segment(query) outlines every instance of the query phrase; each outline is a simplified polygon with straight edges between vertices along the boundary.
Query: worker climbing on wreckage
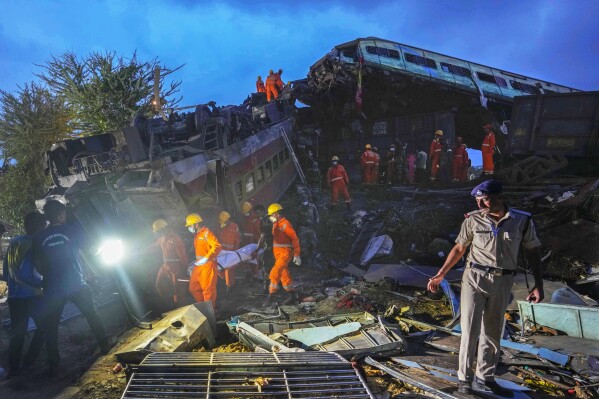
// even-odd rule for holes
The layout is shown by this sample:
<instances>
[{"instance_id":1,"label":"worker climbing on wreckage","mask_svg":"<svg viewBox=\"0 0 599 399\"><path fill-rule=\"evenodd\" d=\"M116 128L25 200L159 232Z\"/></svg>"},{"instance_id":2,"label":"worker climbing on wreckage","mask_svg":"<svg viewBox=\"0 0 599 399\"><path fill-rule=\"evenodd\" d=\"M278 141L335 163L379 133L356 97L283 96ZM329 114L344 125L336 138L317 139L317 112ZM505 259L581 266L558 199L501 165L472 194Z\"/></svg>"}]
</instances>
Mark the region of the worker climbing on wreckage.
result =
<instances>
[{"instance_id":1,"label":"worker climbing on wreckage","mask_svg":"<svg viewBox=\"0 0 599 399\"><path fill-rule=\"evenodd\" d=\"M327 184L331 191L331 210L337 205L339 198L340 193L345 202L347 210L351 210L351 199L347 187L349 180L345 168L339 164L339 159L336 155L331 158L331 165L327 172Z\"/></svg>"},{"instance_id":2,"label":"worker climbing on wreckage","mask_svg":"<svg viewBox=\"0 0 599 399\"><path fill-rule=\"evenodd\" d=\"M362 184L373 184L375 181L375 166L376 156L372 150L372 146L370 144L366 144L365 149L360 158L360 166L362 170Z\"/></svg>"},{"instance_id":3,"label":"worker climbing on wreckage","mask_svg":"<svg viewBox=\"0 0 599 399\"><path fill-rule=\"evenodd\" d=\"M194 245L196 260L189 265L192 267L189 285L189 290L196 302L211 301L214 309L216 309L217 289L217 266L216 259L221 250L221 245L216 237L207 227L203 225L203 219L199 214L193 213L186 217L186 226L191 233L194 234Z\"/></svg>"},{"instance_id":4,"label":"worker climbing on wreckage","mask_svg":"<svg viewBox=\"0 0 599 399\"><path fill-rule=\"evenodd\" d=\"M516 272L518 255L520 248L524 249L534 277L534 286L526 299L534 303L540 303L544 298L540 251L540 244L530 214L510 207L504 203L501 196L502 188L501 182L493 179L482 183L473 189L471 194L475 199L479 209L467 214L453 248L438 273L430 279L427 288L433 292L437 291L446 274L465 254L471 244L471 249L467 257L466 266L462 280L460 322L462 334L459 355L458 375L459 379L458 392L468 394L470 390L485 394L493 393L505 397L512 397L514 392L501 386L494 380L496 367L500 354L500 342L504 321L504 314L509 303L511 290ZM475 374L472 368L478 341L478 354Z\"/></svg>"},{"instance_id":5,"label":"worker climbing on wreckage","mask_svg":"<svg viewBox=\"0 0 599 399\"><path fill-rule=\"evenodd\" d=\"M488 175L494 175L494 162L493 157L495 150L496 141L495 136L492 125L488 123L482 126L485 131L485 136L483 140L481 149L483 161L483 174Z\"/></svg>"},{"instance_id":6,"label":"worker climbing on wreckage","mask_svg":"<svg viewBox=\"0 0 599 399\"><path fill-rule=\"evenodd\" d=\"M443 131L438 129L435 133L435 136L431 143L429 150L429 156L431 169L430 174L430 181L433 182L436 180L440 169L441 153L443 146L441 142L441 138L443 137Z\"/></svg>"},{"instance_id":7,"label":"worker climbing on wreckage","mask_svg":"<svg viewBox=\"0 0 599 399\"><path fill-rule=\"evenodd\" d=\"M241 240L241 235L240 230L237 224L231 220L231 215L226 211L222 211L219 215L218 219L219 223L219 227L216 235L223 249L229 251L235 251L240 248ZM223 278L226 283L227 291L231 290L235 283L234 276L234 268L228 268L223 271L218 272L219 277Z\"/></svg>"},{"instance_id":8,"label":"worker climbing on wreckage","mask_svg":"<svg viewBox=\"0 0 599 399\"><path fill-rule=\"evenodd\" d=\"M300 243L296 233L292 225L280 212L283 208L279 203L273 203L268 208L268 215L269 219L273 224L272 228L273 240L273 253L275 261L269 275L270 282L269 289L269 294L263 306L269 306L273 301L274 295L278 292L280 283L289 296L282 304L291 304L297 301L297 297L293 290L293 282L288 267L289 263L293 258L293 263L297 265L301 265L300 250Z\"/></svg>"},{"instance_id":9,"label":"worker climbing on wreckage","mask_svg":"<svg viewBox=\"0 0 599 399\"><path fill-rule=\"evenodd\" d=\"M152 230L156 239L155 243L151 247L161 248L162 253L163 263L157 274L155 286L157 293L172 305L179 305L183 303L186 295L185 288L178 280L184 277L186 265L188 265L189 261L183 240L168 224L165 219L156 219L152 225Z\"/></svg>"},{"instance_id":10,"label":"worker climbing on wreckage","mask_svg":"<svg viewBox=\"0 0 599 399\"><path fill-rule=\"evenodd\" d=\"M259 93L265 93L266 91L265 85L263 80L261 76L257 76L256 87L256 92Z\"/></svg>"},{"instance_id":11,"label":"worker climbing on wreckage","mask_svg":"<svg viewBox=\"0 0 599 399\"><path fill-rule=\"evenodd\" d=\"M277 79L278 75L274 73L274 71L273 70L269 70L269 74L267 78L266 77L265 90L266 88L267 101L269 102L272 100L277 98L279 94L279 91L277 87Z\"/></svg>"},{"instance_id":12,"label":"worker climbing on wreckage","mask_svg":"<svg viewBox=\"0 0 599 399\"><path fill-rule=\"evenodd\" d=\"M275 84L277 89L279 93L281 93L285 85L281 77L283 72L282 68L281 70L280 68L276 74L275 72Z\"/></svg>"}]
</instances>

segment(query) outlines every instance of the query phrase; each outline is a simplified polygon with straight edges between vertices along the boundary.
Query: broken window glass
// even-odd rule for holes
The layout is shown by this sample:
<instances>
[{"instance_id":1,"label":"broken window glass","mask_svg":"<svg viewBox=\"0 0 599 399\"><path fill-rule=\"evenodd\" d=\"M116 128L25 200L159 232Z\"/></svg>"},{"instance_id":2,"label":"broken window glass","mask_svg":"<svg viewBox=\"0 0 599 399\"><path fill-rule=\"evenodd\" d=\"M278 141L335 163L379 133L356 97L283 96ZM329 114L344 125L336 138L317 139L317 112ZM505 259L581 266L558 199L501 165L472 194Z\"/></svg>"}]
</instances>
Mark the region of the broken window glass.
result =
<instances>
[{"instance_id":1,"label":"broken window glass","mask_svg":"<svg viewBox=\"0 0 599 399\"><path fill-rule=\"evenodd\" d=\"M446 72L453 73L451 74L462 76L471 76L471 73L469 69L455 65L447 63L442 62L441 64L441 68Z\"/></svg>"},{"instance_id":2,"label":"broken window glass","mask_svg":"<svg viewBox=\"0 0 599 399\"><path fill-rule=\"evenodd\" d=\"M424 66L437 69L436 63L434 60L412 54L406 53L405 56L406 61L423 66Z\"/></svg>"},{"instance_id":3,"label":"broken window glass","mask_svg":"<svg viewBox=\"0 0 599 399\"><path fill-rule=\"evenodd\" d=\"M396 50L373 46L366 46L366 49L367 53L389 58L400 59L400 56L399 51Z\"/></svg>"},{"instance_id":4,"label":"broken window glass","mask_svg":"<svg viewBox=\"0 0 599 399\"><path fill-rule=\"evenodd\" d=\"M250 193L255 190L254 181L254 174L252 173L250 173L247 178L246 185L246 193Z\"/></svg>"},{"instance_id":5,"label":"broken window glass","mask_svg":"<svg viewBox=\"0 0 599 399\"><path fill-rule=\"evenodd\" d=\"M377 47L373 46L366 46L366 49L367 53L371 54L378 55Z\"/></svg>"},{"instance_id":6,"label":"broken window glass","mask_svg":"<svg viewBox=\"0 0 599 399\"><path fill-rule=\"evenodd\" d=\"M532 85L526 84L527 83L518 82L514 80L510 80L510 82L511 86L515 89L526 93L535 94L540 94L540 92L538 88Z\"/></svg>"}]
</instances>

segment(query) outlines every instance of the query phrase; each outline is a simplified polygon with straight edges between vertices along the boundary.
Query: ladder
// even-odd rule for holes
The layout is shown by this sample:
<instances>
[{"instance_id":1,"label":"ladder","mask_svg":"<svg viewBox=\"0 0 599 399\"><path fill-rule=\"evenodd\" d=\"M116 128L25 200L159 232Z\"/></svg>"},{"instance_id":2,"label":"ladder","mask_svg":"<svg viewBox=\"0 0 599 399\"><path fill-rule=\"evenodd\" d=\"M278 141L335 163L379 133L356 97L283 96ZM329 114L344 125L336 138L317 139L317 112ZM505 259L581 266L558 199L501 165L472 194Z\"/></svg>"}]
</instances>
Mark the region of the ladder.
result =
<instances>
[{"instance_id":1,"label":"ladder","mask_svg":"<svg viewBox=\"0 0 599 399\"><path fill-rule=\"evenodd\" d=\"M300 164L295 154L294 150L290 141L283 127L280 127L279 130L280 134L283 138L288 149L299 178L303 185L306 186L306 179Z\"/></svg>"}]
</instances>

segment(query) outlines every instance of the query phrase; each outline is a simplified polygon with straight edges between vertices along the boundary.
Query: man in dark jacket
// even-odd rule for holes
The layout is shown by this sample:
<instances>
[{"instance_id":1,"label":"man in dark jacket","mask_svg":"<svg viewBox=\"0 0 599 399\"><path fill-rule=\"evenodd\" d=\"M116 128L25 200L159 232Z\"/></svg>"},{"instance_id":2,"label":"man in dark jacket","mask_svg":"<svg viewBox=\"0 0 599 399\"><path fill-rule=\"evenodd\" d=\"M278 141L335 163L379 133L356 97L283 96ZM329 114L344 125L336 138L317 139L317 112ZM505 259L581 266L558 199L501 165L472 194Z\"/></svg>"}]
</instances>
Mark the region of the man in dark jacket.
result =
<instances>
[{"instance_id":1,"label":"man in dark jacket","mask_svg":"<svg viewBox=\"0 0 599 399\"><path fill-rule=\"evenodd\" d=\"M73 302L80 310L87 320L98 342L102 353L107 353L111 346L106 336L104 327L92 297L91 289L84 280L79 252L84 248L85 244L83 233L78 226L67 222L66 205L56 200L48 200L44 206L44 212L50 224L47 228L35 236L33 240L33 253L34 261L43 278L44 299L46 304L46 310L44 318L44 324L46 332L46 347L48 355L48 374L57 375L60 358L58 347L58 330L61 314L67 301Z\"/></svg>"},{"instance_id":2,"label":"man in dark jacket","mask_svg":"<svg viewBox=\"0 0 599 399\"><path fill-rule=\"evenodd\" d=\"M8 303L10 314L11 325L9 347L9 377L20 374L21 368L21 355L30 316L35 320L36 330L23 363L25 367L30 366L40 352L44 340L43 327L41 323L41 295L42 277L35 270L31 254L32 236L41 231L46 226L46 220L40 212L30 212L25 216L24 223L26 235L14 238L9 245L3 264L3 275L7 282L8 288Z\"/></svg>"}]
</instances>

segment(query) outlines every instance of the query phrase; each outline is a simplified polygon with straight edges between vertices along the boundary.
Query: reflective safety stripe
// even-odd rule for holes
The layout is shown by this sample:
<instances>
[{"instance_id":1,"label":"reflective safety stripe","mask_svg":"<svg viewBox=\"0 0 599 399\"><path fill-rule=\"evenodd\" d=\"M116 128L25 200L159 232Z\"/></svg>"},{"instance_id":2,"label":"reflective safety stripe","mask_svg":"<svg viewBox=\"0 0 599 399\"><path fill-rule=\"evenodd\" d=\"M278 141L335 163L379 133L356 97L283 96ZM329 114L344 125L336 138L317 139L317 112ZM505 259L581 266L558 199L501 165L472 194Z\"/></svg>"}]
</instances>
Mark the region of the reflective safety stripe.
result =
<instances>
[{"instance_id":1,"label":"reflective safety stripe","mask_svg":"<svg viewBox=\"0 0 599 399\"><path fill-rule=\"evenodd\" d=\"M227 248L234 248L234 244L227 244L221 243L221 246Z\"/></svg>"},{"instance_id":2,"label":"reflective safety stripe","mask_svg":"<svg viewBox=\"0 0 599 399\"><path fill-rule=\"evenodd\" d=\"M439 152L442 150L440 149L436 149L435 152Z\"/></svg>"},{"instance_id":3,"label":"reflective safety stripe","mask_svg":"<svg viewBox=\"0 0 599 399\"><path fill-rule=\"evenodd\" d=\"M366 164L373 164L376 162L372 161L367 161Z\"/></svg>"},{"instance_id":4,"label":"reflective safety stripe","mask_svg":"<svg viewBox=\"0 0 599 399\"><path fill-rule=\"evenodd\" d=\"M343 177L338 177L331 179L331 181L334 181L343 179Z\"/></svg>"},{"instance_id":5,"label":"reflective safety stripe","mask_svg":"<svg viewBox=\"0 0 599 399\"><path fill-rule=\"evenodd\" d=\"M482 144L482 146L490 146L490 144Z\"/></svg>"},{"instance_id":6,"label":"reflective safety stripe","mask_svg":"<svg viewBox=\"0 0 599 399\"><path fill-rule=\"evenodd\" d=\"M291 291L292 287L291 285L287 286L283 286L283 290L284 289L287 291Z\"/></svg>"},{"instance_id":7,"label":"reflective safety stripe","mask_svg":"<svg viewBox=\"0 0 599 399\"><path fill-rule=\"evenodd\" d=\"M253 237L255 235L252 233L243 233L244 236L249 236Z\"/></svg>"},{"instance_id":8,"label":"reflective safety stripe","mask_svg":"<svg viewBox=\"0 0 599 399\"><path fill-rule=\"evenodd\" d=\"M292 248L292 245L290 244L273 244L273 247L283 247Z\"/></svg>"}]
</instances>

